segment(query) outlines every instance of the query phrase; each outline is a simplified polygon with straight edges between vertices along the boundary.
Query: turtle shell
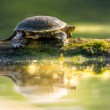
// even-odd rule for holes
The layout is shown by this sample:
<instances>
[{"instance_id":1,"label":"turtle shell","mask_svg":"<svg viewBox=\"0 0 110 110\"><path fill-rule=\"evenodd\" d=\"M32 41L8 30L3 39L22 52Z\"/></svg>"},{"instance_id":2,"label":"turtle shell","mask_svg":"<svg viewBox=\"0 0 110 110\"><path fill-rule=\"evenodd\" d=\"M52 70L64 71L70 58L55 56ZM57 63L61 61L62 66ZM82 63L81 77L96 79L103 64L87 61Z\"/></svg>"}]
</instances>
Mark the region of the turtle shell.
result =
<instances>
[{"instance_id":1,"label":"turtle shell","mask_svg":"<svg viewBox=\"0 0 110 110\"><path fill-rule=\"evenodd\" d=\"M33 16L35 17L31 17L26 19L22 21L15 27L14 31L20 31L18 30L33 32L39 32L52 31L61 29L65 27L66 25L66 23L60 20L55 17L47 16Z\"/></svg>"}]
</instances>

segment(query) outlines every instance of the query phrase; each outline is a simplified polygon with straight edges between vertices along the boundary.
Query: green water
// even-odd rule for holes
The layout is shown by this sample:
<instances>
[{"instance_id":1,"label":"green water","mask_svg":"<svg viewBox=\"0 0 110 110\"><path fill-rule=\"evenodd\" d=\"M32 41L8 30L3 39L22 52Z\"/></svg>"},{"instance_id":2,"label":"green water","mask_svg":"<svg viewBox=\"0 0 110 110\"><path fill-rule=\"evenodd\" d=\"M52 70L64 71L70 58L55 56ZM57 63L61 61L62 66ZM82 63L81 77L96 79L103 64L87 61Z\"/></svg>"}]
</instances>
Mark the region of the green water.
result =
<instances>
[{"instance_id":1,"label":"green water","mask_svg":"<svg viewBox=\"0 0 110 110\"><path fill-rule=\"evenodd\" d=\"M53 101L55 102L43 103L34 103L34 104L28 100L27 100L15 90L15 86L12 82L12 81L7 78L3 77L0 77L0 100L1 104L0 109L7 110L13 110L18 109L16 108L22 109L22 107L26 109L33 110L36 108L37 109L41 109L46 110L50 109L51 110L62 110L60 109L69 110L104 110L102 109L109 110L110 108L110 103L109 105L110 98L109 100L110 94L110 85L109 87L110 78L88 78L80 79L78 82L77 89L70 92L69 92L67 96L65 96L58 100ZM13 105L13 101L16 106L10 106L11 105ZM9 106L8 108L6 105L10 105ZM2 105L3 102L3 107ZM9 102L10 100L10 104Z\"/></svg>"}]
</instances>

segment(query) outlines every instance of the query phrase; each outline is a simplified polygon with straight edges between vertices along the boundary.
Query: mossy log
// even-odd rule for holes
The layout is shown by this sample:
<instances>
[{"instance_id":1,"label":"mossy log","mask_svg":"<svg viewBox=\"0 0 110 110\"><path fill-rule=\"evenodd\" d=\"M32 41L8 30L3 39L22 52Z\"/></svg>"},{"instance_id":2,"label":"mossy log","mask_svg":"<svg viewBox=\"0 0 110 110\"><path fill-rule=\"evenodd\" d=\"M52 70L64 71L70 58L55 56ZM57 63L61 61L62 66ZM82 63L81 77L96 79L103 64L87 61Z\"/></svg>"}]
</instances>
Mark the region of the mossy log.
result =
<instances>
[{"instance_id":1,"label":"mossy log","mask_svg":"<svg viewBox=\"0 0 110 110\"><path fill-rule=\"evenodd\" d=\"M101 56L99 55L105 56L109 56L110 54L110 39L97 39L75 38L69 38L68 41L67 45L63 46L61 44L59 39L39 39L41 40L30 39L28 43L25 38L22 43L24 46L22 48L18 49L13 49L11 45L11 41L0 41L0 54L1 58L4 57L19 57L23 58L24 56L27 57L27 56L30 57L38 58L42 56L42 57L46 57L57 56L62 53L63 54L66 56L77 55L75 54L80 54L88 56Z\"/></svg>"}]
</instances>

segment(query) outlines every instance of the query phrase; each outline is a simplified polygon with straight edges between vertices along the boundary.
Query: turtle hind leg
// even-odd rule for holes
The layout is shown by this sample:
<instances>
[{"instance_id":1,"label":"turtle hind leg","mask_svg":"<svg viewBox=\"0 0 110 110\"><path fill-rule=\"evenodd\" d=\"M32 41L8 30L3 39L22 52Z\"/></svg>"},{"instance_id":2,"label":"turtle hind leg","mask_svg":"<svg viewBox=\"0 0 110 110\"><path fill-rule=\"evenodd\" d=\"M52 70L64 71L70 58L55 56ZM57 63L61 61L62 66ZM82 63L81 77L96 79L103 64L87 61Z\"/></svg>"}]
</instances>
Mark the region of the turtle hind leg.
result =
<instances>
[{"instance_id":1,"label":"turtle hind leg","mask_svg":"<svg viewBox=\"0 0 110 110\"><path fill-rule=\"evenodd\" d=\"M21 41L22 37L23 39L24 34L21 30L20 32L15 33L17 34L12 38L12 48L16 48L14 49L19 48L22 46Z\"/></svg>"}]
</instances>

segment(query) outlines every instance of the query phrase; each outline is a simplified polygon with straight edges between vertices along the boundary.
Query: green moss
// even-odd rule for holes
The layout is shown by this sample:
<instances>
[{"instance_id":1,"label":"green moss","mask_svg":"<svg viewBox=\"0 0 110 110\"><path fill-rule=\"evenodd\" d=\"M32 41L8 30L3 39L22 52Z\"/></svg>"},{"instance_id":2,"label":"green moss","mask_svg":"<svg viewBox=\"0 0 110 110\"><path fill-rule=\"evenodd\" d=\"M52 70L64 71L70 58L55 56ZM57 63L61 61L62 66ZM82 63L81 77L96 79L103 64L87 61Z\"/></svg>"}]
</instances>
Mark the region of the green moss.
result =
<instances>
[{"instance_id":1,"label":"green moss","mask_svg":"<svg viewBox=\"0 0 110 110\"><path fill-rule=\"evenodd\" d=\"M90 42L85 43L81 46L82 52L83 53L90 55L104 55L108 53L109 53L108 50L110 47L110 43L106 42L107 41L95 40L97 41L93 40L92 41L88 41Z\"/></svg>"},{"instance_id":2,"label":"green moss","mask_svg":"<svg viewBox=\"0 0 110 110\"><path fill-rule=\"evenodd\" d=\"M65 52L66 56L67 54L71 55L78 54L82 54L88 56L99 56L104 55L105 56L110 54L110 50L109 52L110 46L110 42L109 42L105 40L101 40L97 39L99 40L87 39L85 40L84 38L81 42L81 39L80 41L76 41L72 40L75 41L66 46L61 49Z\"/></svg>"}]
</instances>

